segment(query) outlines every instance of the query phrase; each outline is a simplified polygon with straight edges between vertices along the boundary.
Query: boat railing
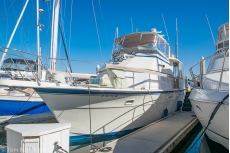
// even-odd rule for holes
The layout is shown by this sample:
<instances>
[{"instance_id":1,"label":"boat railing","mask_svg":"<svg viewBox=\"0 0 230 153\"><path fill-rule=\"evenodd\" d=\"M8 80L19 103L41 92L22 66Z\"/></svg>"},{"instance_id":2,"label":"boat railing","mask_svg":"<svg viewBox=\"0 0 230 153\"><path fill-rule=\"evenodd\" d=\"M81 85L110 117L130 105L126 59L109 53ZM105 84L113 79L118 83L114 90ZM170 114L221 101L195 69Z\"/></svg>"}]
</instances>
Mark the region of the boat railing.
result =
<instances>
[{"instance_id":1,"label":"boat railing","mask_svg":"<svg viewBox=\"0 0 230 153\"><path fill-rule=\"evenodd\" d=\"M92 128L91 130L92 124L91 119L92 117L90 112L90 136L92 140L93 135L97 134L98 132L102 133L101 132L105 135L107 134L105 133L112 133L116 131L121 127L131 122L133 122L139 117L143 115L148 109L149 108L145 109L145 106L151 107L155 107L157 112L160 113L157 115L161 118L167 117L167 114L166 117L164 113L159 111L159 109L155 103L157 103L157 100L155 99L153 99L151 91L147 89L142 89L148 91L148 94L145 96L150 96L150 99L146 101L145 100L144 95L143 103L135 106L132 108L124 112L115 118L109 121L100 127L93 131L92 132ZM118 124L114 125L114 123L118 120L119 120L128 114L132 114L132 116L131 116L121 123L117 125ZM91 111L91 95L90 93L91 89L92 88L88 87L89 93L89 110ZM137 112L137 109L140 109L140 107L143 112L135 115L135 112ZM102 135L101 140L99 139L96 141L105 141L103 136ZM105 129L110 128L113 126L112 130L108 131ZM139 128L141 128L140 126ZM87 140L87 137L86 138Z\"/></svg>"},{"instance_id":2,"label":"boat railing","mask_svg":"<svg viewBox=\"0 0 230 153\"><path fill-rule=\"evenodd\" d=\"M137 68L122 66L118 66L114 64L105 64L105 67L100 71L97 72L99 73L106 72L108 68L109 69L116 69L121 70L127 72L131 72L132 74L132 76L126 76L126 79L132 79L132 85L128 88L138 89L136 88L135 87L135 83L137 84L139 82L135 82L135 76L136 78L135 73L144 73L148 75L148 78L144 81L149 83L149 89L151 89L151 83L153 82L157 82L159 85L158 89L166 90L169 89L179 89L184 88L183 85L183 78L179 77L176 77L172 75L156 71L152 70ZM79 63L83 63L82 62L95 65L99 64L103 64L99 62L92 62L81 60L70 60L58 58L56 58L56 60L61 62L64 65L66 72L58 72L66 75L66 77L70 78L70 80L77 80L74 78L80 77L70 72L70 69L68 64L65 63L69 62L72 63L73 66L75 62ZM72 84L74 86L80 85L75 82L77 81L73 81ZM88 82L84 85L89 86L95 86L95 84L87 84ZM157 76L157 79L153 79L152 77L153 75ZM48 70L52 73L54 71L52 70ZM102 87L107 87L104 85L102 85ZM108 75L108 77L113 77L109 75ZM88 80L90 79L89 77Z\"/></svg>"},{"instance_id":3,"label":"boat railing","mask_svg":"<svg viewBox=\"0 0 230 153\"><path fill-rule=\"evenodd\" d=\"M36 54L31 53L16 49L8 48L8 52L6 52L6 58L8 58L12 61L12 65L14 65L15 69L18 73L17 75L23 80L28 81L25 77L25 71L20 71L19 64L14 62L14 59L22 59L24 63L26 68L25 67L26 72L28 70L31 75L31 81L36 81L39 86L40 86L42 82L53 82L58 86L62 83L67 83L71 85L71 86L75 86L79 85L77 80L80 78L85 78L84 80L86 85L88 84L87 80L89 80L90 76L84 77L86 76L80 77L79 78L79 74L77 74L71 73L70 68L70 64L66 64L70 62L73 66L75 62L80 63L78 62L82 63L83 62L89 64L97 65L98 64L103 64L99 62L92 62L81 60L70 60L58 58L55 58L56 62L61 62L61 63L64 67L64 69L60 71L52 70L50 70L47 66L51 58L44 57L40 56L38 57ZM131 79L133 79L133 84L132 86L134 90L135 86L135 73L143 73L148 74L149 78L145 81L149 83L149 89L151 89L151 83L154 82L158 82L158 89L164 89L162 90L172 89L183 88L182 82L185 81L181 78L172 76L172 75L152 70L136 68L118 66L113 64L106 64L105 69L112 68L131 72L134 74L133 75ZM45 72L46 76L42 78L39 78L37 68L39 65L42 69L42 73ZM15 79L16 78L12 78L12 72L8 71L4 65L3 63L2 65L2 70L3 70L8 74L11 79ZM5 52L5 48L0 48L0 52L4 53ZM157 79L153 79L150 77L154 75L157 76ZM38 63L38 58L40 59L41 63ZM54 75L59 74L58 77ZM31 64L31 61L33 61L33 64ZM62 78L59 81L58 78ZM67 77L69 81L68 83L67 81ZM162 79L160 78L158 77L162 77Z\"/></svg>"},{"instance_id":4,"label":"boat railing","mask_svg":"<svg viewBox=\"0 0 230 153\"><path fill-rule=\"evenodd\" d=\"M121 126L124 126L122 125L129 123L127 122L132 122L134 120L138 117L144 114L145 110L143 110L143 114L139 114L138 116L134 116L136 109L141 108L139 107L144 107L144 105L154 105L156 108L155 102L157 101L152 99L150 101L144 102L141 104L136 106L120 115L107 123L102 126L96 130L91 133L92 135L97 133L99 131L103 130L104 133L106 131L106 127L112 126L110 125L113 124L113 123L121 118L122 118L129 113L132 112L133 116L123 123L119 125L117 125L116 127L115 126L113 130L109 131L109 133L112 132L116 131L116 129L117 129ZM163 115L160 111L159 114L160 116ZM149 93L150 97L151 96L150 94L152 93Z\"/></svg>"},{"instance_id":5,"label":"boat railing","mask_svg":"<svg viewBox=\"0 0 230 153\"><path fill-rule=\"evenodd\" d=\"M219 90L224 89L222 86L226 83L223 82L223 73L227 71L229 71L228 65L228 61L227 57L229 56L229 49L225 49L205 58L203 58L189 69L193 83L194 83L194 87L204 89L202 88L206 88L207 84L208 81L211 81L212 87L209 88ZM217 69L212 70L210 69L210 65L213 59L219 56L223 56L223 60L219 63L219 68ZM208 79L208 76L211 74L216 74L212 80ZM207 65L207 69L206 71L206 67ZM204 80L205 78L205 82ZM218 81L215 81L216 80Z\"/></svg>"},{"instance_id":6,"label":"boat railing","mask_svg":"<svg viewBox=\"0 0 230 153\"><path fill-rule=\"evenodd\" d=\"M1 66L1 70L5 72L4 76L7 76L6 75L13 80L16 80L15 76L17 76L18 80L27 81L32 81L36 82L39 86L44 82L50 82L54 83L58 86L60 86L60 83L69 84L67 85L73 86L78 84L87 83L87 81L91 77L95 77L96 75L91 74L77 73L73 73L69 70L71 70L71 65L73 66L77 64L81 63L81 66L84 63L94 65L94 66L98 64L103 64L104 63L97 62L93 62L82 60L69 60L62 58L55 58L56 64L56 65L60 65L60 67L56 67L56 70L52 70L48 68L51 59L55 59L42 56L38 56L35 54L17 49L11 48L0 48L0 55L4 53L6 54L5 59L9 60L8 61L11 65L7 65L3 63ZM38 72L38 67L40 67L42 72ZM15 60L19 60L20 58L21 62L15 62ZM28 79L28 74L30 74L30 76ZM23 70L22 67L22 61L23 63ZM39 78L39 73L41 74ZM40 61L39 63L37 62Z\"/></svg>"},{"instance_id":7,"label":"boat railing","mask_svg":"<svg viewBox=\"0 0 230 153\"><path fill-rule=\"evenodd\" d=\"M0 53L4 53L6 54L5 59L6 59L12 62L8 64L6 64L2 63L1 68L1 70L5 71L12 80L16 80L15 77L16 75L19 79L20 77L22 81L28 81L28 74L30 74L29 81L36 81L38 85L41 85L42 80L38 77L38 73L43 73L37 71L38 67L42 67L40 68L44 71L46 71L46 75L49 76L43 81L54 82L58 85L58 82L55 80L53 75L49 71L44 62L43 64L43 61L47 61L47 58L46 57L38 56L35 54L27 52L17 49L11 48L0 48ZM17 60L21 60L21 62L14 62ZM38 60L39 58L41 62L39 63L38 64ZM22 70L22 62L24 67ZM7 49L7 53L5 50ZM15 74L13 77L13 73Z\"/></svg>"},{"instance_id":8,"label":"boat railing","mask_svg":"<svg viewBox=\"0 0 230 153\"><path fill-rule=\"evenodd\" d=\"M148 79L146 81L149 85L148 90L153 89L150 84L155 82L159 84L158 89L164 90L171 89L183 89L184 84L183 83L184 79L179 77L176 77L172 75L156 71L147 69L138 68L122 66L118 66L113 64L106 64L105 67L104 71L107 69L112 69L121 70L127 72L131 72L132 74L132 76L129 76L128 79L132 79L132 83L131 87L133 87L133 90L136 89L135 86L135 73L143 73L148 75ZM151 76L157 76L157 78L155 79L151 78Z\"/></svg>"},{"instance_id":9,"label":"boat railing","mask_svg":"<svg viewBox=\"0 0 230 153\"><path fill-rule=\"evenodd\" d=\"M121 50L129 50L135 48L144 48L148 50L156 50L156 49L161 52L167 57L169 57L170 51L170 46L168 42L163 38L163 36L156 33L149 32L151 33L140 33L132 34L120 37L115 40L115 45L113 49L114 52L112 53L115 53Z\"/></svg>"}]
</instances>

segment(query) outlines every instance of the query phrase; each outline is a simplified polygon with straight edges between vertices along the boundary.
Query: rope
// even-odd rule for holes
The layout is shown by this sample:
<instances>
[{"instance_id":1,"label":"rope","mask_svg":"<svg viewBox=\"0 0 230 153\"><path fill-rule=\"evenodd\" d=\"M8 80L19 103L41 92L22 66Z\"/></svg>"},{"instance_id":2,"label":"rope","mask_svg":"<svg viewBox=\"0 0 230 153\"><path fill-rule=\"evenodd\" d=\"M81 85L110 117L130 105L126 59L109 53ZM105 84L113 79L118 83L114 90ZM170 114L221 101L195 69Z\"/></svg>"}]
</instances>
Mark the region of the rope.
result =
<instances>
[{"instance_id":1,"label":"rope","mask_svg":"<svg viewBox=\"0 0 230 153\"><path fill-rule=\"evenodd\" d=\"M104 31L106 35L106 40L108 48L109 46L108 40L107 33L104 21L102 10L100 2L100 0L98 0L101 14L104 28Z\"/></svg>"},{"instance_id":2,"label":"rope","mask_svg":"<svg viewBox=\"0 0 230 153\"><path fill-rule=\"evenodd\" d=\"M95 148L98 148L94 145L93 144L92 137L92 133L91 129L92 131L91 127L92 129L91 115L91 102L90 97L91 99L90 94L90 86L88 86L89 96L89 114L90 128L90 140L91 150L90 148L91 151L89 152L95 152Z\"/></svg>"},{"instance_id":3,"label":"rope","mask_svg":"<svg viewBox=\"0 0 230 153\"><path fill-rule=\"evenodd\" d=\"M63 15L63 13L62 13L62 3L60 3L60 9L61 11L60 11L60 19L61 21L58 23L61 24L61 28L63 32L63 39L64 39L64 42L66 40L66 37L65 37L64 23L63 20L65 19L65 14ZM64 9L65 9L65 8ZM63 15L63 16L62 15Z\"/></svg>"},{"instance_id":4,"label":"rope","mask_svg":"<svg viewBox=\"0 0 230 153\"><path fill-rule=\"evenodd\" d=\"M8 49L16 52L20 52L26 54L27 56L27 54L31 56L37 57L37 55L32 53L27 52L20 50L12 48L7 48ZM80 62L92 64L104 64L101 62L94 62L83 60L70 60L68 61L75 62ZM21 55L21 56L18 55L13 53L9 53L7 54L12 55L16 57L21 57L19 58L25 57ZM49 59L63 60L67 60L68 59L54 58L48 58ZM46 58L48 57L42 56L39 57L42 59L48 59ZM4 50L5 48L0 48L0 52L4 52Z\"/></svg>"},{"instance_id":5,"label":"rope","mask_svg":"<svg viewBox=\"0 0 230 153\"><path fill-rule=\"evenodd\" d=\"M90 86L88 86L89 94L89 111L90 125L90 134L91 140L91 144L92 146L92 141L91 128L91 109L90 105L91 107L90 94Z\"/></svg>"},{"instance_id":6,"label":"rope","mask_svg":"<svg viewBox=\"0 0 230 153\"><path fill-rule=\"evenodd\" d=\"M98 37L98 41L100 49L101 58L103 63L104 63L103 56L102 55L102 51L100 42L100 38L99 34L98 29L96 18L96 14L95 13L93 0L92 1L92 5L94 16L96 28L97 35Z\"/></svg>"},{"instance_id":7,"label":"rope","mask_svg":"<svg viewBox=\"0 0 230 153\"><path fill-rule=\"evenodd\" d=\"M206 17L210 30L212 37L214 45L215 47L215 42L214 38L210 24L208 18L206 14Z\"/></svg>"},{"instance_id":8,"label":"rope","mask_svg":"<svg viewBox=\"0 0 230 153\"><path fill-rule=\"evenodd\" d=\"M1 33L0 34L0 35L3 45L6 46L3 40Z\"/></svg>"},{"instance_id":9,"label":"rope","mask_svg":"<svg viewBox=\"0 0 230 153\"><path fill-rule=\"evenodd\" d=\"M32 1L32 5L34 10L36 10L35 7L33 0Z\"/></svg>"},{"instance_id":10,"label":"rope","mask_svg":"<svg viewBox=\"0 0 230 153\"><path fill-rule=\"evenodd\" d=\"M164 24L166 30L167 38L168 36L168 40L169 42L169 38L167 29L166 25L163 14L162 12L162 16Z\"/></svg>"},{"instance_id":11,"label":"rope","mask_svg":"<svg viewBox=\"0 0 230 153\"><path fill-rule=\"evenodd\" d=\"M8 25L8 19L6 7L5 0L4 0L5 12L7 20L6 23L6 43L7 41L7 37Z\"/></svg>"},{"instance_id":12,"label":"rope","mask_svg":"<svg viewBox=\"0 0 230 153\"><path fill-rule=\"evenodd\" d=\"M66 7L66 0L65 0L64 10L64 14L63 15L65 20Z\"/></svg>"},{"instance_id":13,"label":"rope","mask_svg":"<svg viewBox=\"0 0 230 153\"><path fill-rule=\"evenodd\" d=\"M16 1L14 0L15 1L11 2L10 6L5 10L8 11L14 3Z\"/></svg>"},{"instance_id":14,"label":"rope","mask_svg":"<svg viewBox=\"0 0 230 153\"><path fill-rule=\"evenodd\" d=\"M28 42L28 40L25 33L23 26L21 24L20 35L23 47L27 50L30 51L30 50L29 46L27 42ZM13 13L15 20L17 20L16 15L16 11L14 5L12 5ZM23 22L23 18L22 16L22 21L20 22ZM29 38L29 33L28 36Z\"/></svg>"},{"instance_id":15,"label":"rope","mask_svg":"<svg viewBox=\"0 0 230 153\"><path fill-rule=\"evenodd\" d=\"M62 153L63 150L65 153L69 153L67 151L60 146L59 147L58 142L57 140L54 144L54 148L53 153L56 153L54 152L58 153ZM62 151L59 151L60 150Z\"/></svg>"},{"instance_id":16,"label":"rope","mask_svg":"<svg viewBox=\"0 0 230 153\"><path fill-rule=\"evenodd\" d=\"M72 69L69 59L68 52L66 46L65 40L64 40L62 28L60 27L60 23L59 25L60 33L62 40L63 45L67 59L70 70L71 74L72 73Z\"/></svg>"},{"instance_id":17,"label":"rope","mask_svg":"<svg viewBox=\"0 0 230 153\"><path fill-rule=\"evenodd\" d=\"M6 14L7 12L11 7L12 5L13 7L13 5L15 1L15 0L9 4L11 5L6 9L6 5L4 0L4 4L5 10L4 9L6 16L8 15ZM7 20L9 18L5 17L7 18L1 18L0 20Z\"/></svg>"},{"instance_id":18,"label":"rope","mask_svg":"<svg viewBox=\"0 0 230 153\"><path fill-rule=\"evenodd\" d=\"M73 4L73 0L71 2L71 9L70 22L70 31L69 40L69 44L68 49L69 47L69 53L68 53L70 57L70 45L71 37L72 31L71 33L72 29L72 10Z\"/></svg>"},{"instance_id":19,"label":"rope","mask_svg":"<svg viewBox=\"0 0 230 153\"><path fill-rule=\"evenodd\" d=\"M160 114L161 114L161 113L156 105L156 101L155 100L154 104ZM154 101L149 90L147 89L152 100L153 101Z\"/></svg>"},{"instance_id":20,"label":"rope","mask_svg":"<svg viewBox=\"0 0 230 153\"><path fill-rule=\"evenodd\" d=\"M27 40L25 32L23 27L21 25L21 38L22 44L25 46L22 46L26 49L24 50L28 50L30 53L30 48L28 44L27 43L28 40ZM29 36L29 35L28 34L28 36Z\"/></svg>"},{"instance_id":21,"label":"rope","mask_svg":"<svg viewBox=\"0 0 230 153\"><path fill-rule=\"evenodd\" d=\"M186 150L186 153L190 151L198 141L199 139L200 141L200 139L207 129L211 123L212 120L217 112L221 105L222 103L223 105L223 101L227 99L229 96L229 94L225 96L217 105L213 111L211 115L207 125L204 130L196 141L188 150L187 152Z\"/></svg>"}]
</instances>

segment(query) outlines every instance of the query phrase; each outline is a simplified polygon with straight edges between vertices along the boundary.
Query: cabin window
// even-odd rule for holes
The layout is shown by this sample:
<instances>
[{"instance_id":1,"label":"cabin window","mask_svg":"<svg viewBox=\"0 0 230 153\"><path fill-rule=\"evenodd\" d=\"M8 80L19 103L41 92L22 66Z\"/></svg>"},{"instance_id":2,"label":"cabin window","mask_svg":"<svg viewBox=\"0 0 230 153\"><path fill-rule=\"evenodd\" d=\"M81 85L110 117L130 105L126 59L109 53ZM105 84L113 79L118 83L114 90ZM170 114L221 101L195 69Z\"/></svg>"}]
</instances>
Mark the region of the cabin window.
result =
<instances>
[{"instance_id":1,"label":"cabin window","mask_svg":"<svg viewBox=\"0 0 230 153\"><path fill-rule=\"evenodd\" d=\"M178 76L178 68L179 70L178 65L177 63L173 63L173 76L176 77Z\"/></svg>"},{"instance_id":2,"label":"cabin window","mask_svg":"<svg viewBox=\"0 0 230 153\"><path fill-rule=\"evenodd\" d=\"M225 41L224 43L224 47L229 47L229 41Z\"/></svg>"},{"instance_id":3,"label":"cabin window","mask_svg":"<svg viewBox=\"0 0 230 153\"><path fill-rule=\"evenodd\" d=\"M218 71L222 69L223 59L224 61L224 55L218 55L220 56L213 57L210 63L208 70L208 72L214 71ZM229 68L229 55L227 55L225 61L224 65L224 69L225 69Z\"/></svg>"}]
</instances>

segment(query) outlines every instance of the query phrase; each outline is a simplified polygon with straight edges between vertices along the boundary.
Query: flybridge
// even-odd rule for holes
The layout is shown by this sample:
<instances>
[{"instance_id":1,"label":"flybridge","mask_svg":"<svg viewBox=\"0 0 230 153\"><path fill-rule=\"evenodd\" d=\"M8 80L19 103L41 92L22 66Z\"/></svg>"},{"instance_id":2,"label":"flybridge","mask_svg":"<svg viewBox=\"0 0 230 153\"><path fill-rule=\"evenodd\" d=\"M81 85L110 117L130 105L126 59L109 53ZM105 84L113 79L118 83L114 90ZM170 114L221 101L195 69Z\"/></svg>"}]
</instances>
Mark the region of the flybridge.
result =
<instances>
[{"instance_id":1,"label":"flybridge","mask_svg":"<svg viewBox=\"0 0 230 153\"><path fill-rule=\"evenodd\" d=\"M170 53L170 46L168 42L163 38L163 35L160 35L161 32L156 31L155 27L151 32L139 32L126 35L123 36L116 39L115 38L115 43L116 45L115 50L113 53L113 54L117 54L117 51L121 52L132 53L133 51L137 51L140 52L140 50L146 52L150 51L155 50L162 53L167 57L169 57Z\"/></svg>"},{"instance_id":2,"label":"flybridge","mask_svg":"<svg viewBox=\"0 0 230 153\"><path fill-rule=\"evenodd\" d=\"M218 37L216 45L217 52L218 51L222 49L228 48L229 46L229 24L228 22L224 24L219 27L218 32Z\"/></svg>"}]
</instances>

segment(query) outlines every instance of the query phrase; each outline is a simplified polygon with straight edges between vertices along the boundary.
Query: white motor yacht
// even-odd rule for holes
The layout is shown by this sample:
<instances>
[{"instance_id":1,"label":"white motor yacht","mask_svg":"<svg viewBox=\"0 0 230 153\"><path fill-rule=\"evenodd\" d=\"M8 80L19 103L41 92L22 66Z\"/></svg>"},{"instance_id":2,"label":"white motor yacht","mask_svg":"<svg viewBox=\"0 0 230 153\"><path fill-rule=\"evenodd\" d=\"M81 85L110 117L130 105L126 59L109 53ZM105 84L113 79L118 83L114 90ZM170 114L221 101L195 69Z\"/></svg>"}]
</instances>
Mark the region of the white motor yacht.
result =
<instances>
[{"instance_id":1,"label":"white motor yacht","mask_svg":"<svg viewBox=\"0 0 230 153\"><path fill-rule=\"evenodd\" d=\"M225 23L219 27L218 32L218 41L216 45L217 51L212 55L204 59L197 63L192 67L190 68L190 72L193 80L194 86L189 97L194 111L199 120L206 131L206 133L210 139L220 144L229 149L229 23ZM200 66L200 74L196 75L195 76L196 66ZM210 61L209 65L206 71L205 66L207 61Z\"/></svg>"},{"instance_id":2,"label":"white motor yacht","mask_svg":"<svg viewBox=\"0 0 230 153\"><path fill-rule=\"evenodd\" d=\"M169 44L155 28L148 32L139 32L125 35L115 39L116 48L112 55L113 59L109 62L97 69L97 77L89 80L89 84L85 85L70 86L66 87L58 86L37 86L33 88L45 102L58 121L64 123L71 123L70 135L74 139L79 136L86 135L98 135L113 134L118 132L142 127L177 111L177 103L183 99L184 95L184 80L182 77L182 63L178 60L176 56L171 53Z\"/></svg>"}]
</instances>

